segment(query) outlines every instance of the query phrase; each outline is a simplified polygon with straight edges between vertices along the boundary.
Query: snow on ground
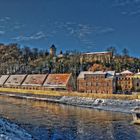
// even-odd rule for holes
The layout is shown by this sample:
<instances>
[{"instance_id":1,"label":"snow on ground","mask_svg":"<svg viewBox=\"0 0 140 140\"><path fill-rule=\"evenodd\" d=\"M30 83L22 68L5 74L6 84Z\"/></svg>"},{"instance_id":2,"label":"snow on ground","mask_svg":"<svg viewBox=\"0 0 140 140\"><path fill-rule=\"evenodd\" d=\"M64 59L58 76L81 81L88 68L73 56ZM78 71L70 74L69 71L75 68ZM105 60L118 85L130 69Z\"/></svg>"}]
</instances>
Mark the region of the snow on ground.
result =
<instances>
[{"instance_id":1,"label":"snow on ground","mask_svg":"<svg viewBox=\"0 0 140 140\"><path fill-rule=\"evenodd\" d=\"M17 125L8 121L8 120L1 118L0 119L0 140L33 140L32 136L25 131L25 130L21 128Z\"/></svg>"}]
</instances>

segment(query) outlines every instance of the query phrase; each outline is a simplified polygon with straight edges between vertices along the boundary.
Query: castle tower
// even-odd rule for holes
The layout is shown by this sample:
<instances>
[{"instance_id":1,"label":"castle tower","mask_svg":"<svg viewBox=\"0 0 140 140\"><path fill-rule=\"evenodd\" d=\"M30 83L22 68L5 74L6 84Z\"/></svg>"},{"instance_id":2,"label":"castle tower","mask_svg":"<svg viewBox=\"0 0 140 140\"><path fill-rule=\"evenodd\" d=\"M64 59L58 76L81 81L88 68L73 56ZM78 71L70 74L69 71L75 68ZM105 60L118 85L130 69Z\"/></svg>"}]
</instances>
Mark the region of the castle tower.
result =
<instances>
[{"instance_id":1,"label":"castle tower","mask_svg":"<svg viewBox=\"0 0 140 140\"><path fill-rule=\"evenodd\" d=\"M56 56L56 49L55 45L52 45L50 48L50 55L52 56Z\"/></svg>"}]
</instances>

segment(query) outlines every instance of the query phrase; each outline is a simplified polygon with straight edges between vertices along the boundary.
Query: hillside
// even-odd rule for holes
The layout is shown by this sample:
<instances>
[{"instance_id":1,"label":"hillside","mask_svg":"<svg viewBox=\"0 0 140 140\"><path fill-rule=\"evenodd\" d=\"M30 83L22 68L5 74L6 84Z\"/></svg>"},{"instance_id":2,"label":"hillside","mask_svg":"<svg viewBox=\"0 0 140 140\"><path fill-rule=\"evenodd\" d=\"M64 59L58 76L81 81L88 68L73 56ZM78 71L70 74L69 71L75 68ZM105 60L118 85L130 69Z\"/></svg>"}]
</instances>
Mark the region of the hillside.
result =
<instances>
[{"instance_id":1,"label":"hillside","mask_svg":"<svg viewBox=\"0 0 140 140\"><path fill-rule=\"evenodd\" d=\"M116 72L119 72L123 70L128 69L134 72L137 72L140 68L140 59L128 56L118 55L114 55L110 63L99 62L89 63L87 62L81 65L80 62L80 54L79 52L67 53L63 54L61 50L60 55L54 56L49 55L48 51L46 50L40 50L36 48L25 47L21 48L18 44L10 44L8 45L0 44L0 74L10 74L39 73L48 73L46 72L53 73L73 73L76 77L80 71L83 70L91 70L95 71L96 69L99 70L116 70Z\"/></svg>"}]
</instances>

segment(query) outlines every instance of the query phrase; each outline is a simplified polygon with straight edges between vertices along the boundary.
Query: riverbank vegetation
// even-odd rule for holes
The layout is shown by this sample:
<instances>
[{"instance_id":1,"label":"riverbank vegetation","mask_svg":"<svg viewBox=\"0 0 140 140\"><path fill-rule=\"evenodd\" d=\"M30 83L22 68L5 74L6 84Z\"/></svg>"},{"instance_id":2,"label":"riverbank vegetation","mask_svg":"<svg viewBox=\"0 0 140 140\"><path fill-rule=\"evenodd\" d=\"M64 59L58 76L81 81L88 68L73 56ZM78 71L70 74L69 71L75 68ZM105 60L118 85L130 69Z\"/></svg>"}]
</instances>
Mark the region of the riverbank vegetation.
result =
<instances>
[{"instance_id":1,"label":"riverbank vegetation","mask_svg":"<svg viewBox=\"0 0 140 140\"><path fill-rule=\"evenodd\" d=\"M43 90L45 91L41 90L26 89L22 89L18 88L20 89L11 88L13 89L9 88L0 88L0 92L4 94L5 93L17 93L22 95L26 94L39 95L54 96L59 97L57 96L62 97L62 96L75 97L82 97L89 98L98 99L96 98L103 99L109 99L124 100L131 100L140 99L140 95L127 95L119 94L121 95L115 94L97 94L91 93L93 94L87 93L70 92L59 91Z\"/></svg>"}]
</instances>

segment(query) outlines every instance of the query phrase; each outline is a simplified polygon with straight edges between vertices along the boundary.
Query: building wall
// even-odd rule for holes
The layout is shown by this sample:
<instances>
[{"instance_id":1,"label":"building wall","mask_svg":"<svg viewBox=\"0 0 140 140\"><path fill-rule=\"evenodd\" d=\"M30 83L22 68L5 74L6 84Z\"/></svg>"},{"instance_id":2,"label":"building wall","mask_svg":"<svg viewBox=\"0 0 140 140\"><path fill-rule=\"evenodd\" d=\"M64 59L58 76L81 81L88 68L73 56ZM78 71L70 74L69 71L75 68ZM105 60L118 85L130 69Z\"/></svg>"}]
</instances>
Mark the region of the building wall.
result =
<instances>
[{"instance_id":1,"label":"building wall","mask_svg":"<svg viewBox=\"0 0 140 140\"><path fill-rule=\"evenodd\" d=\"M77 79L77 91L80 92L87 92L85 91L86 89L86 82L82 77L81 79Z\"/></svg>"},{"instance_id":2,"label":"building wall","mask_svg":"<svg viewBox=\"0 0 140 140\"><path fill-rule=\"evenodd\" d=\"M70 77L67 82L66 87L68 91L75 91L76 89L76 82L71 73Z\"/></svg>"},{"instance_id":3,"label":"building wall","mask_svg":"<svg viewBox=\"0 0 140 140\"><path fill-rule=\"evenodd\" d=\"M133 83L134 91L139 92L140 92L140 77L136 77L138 78L134 77L133 79Z\"/></svg>"},{"instance_id":4,"label":"building wall","mask_svg":"<svg viewBox=\"0 0 140 140\"><path fill-rule=\"evenodd\" d=\"M132 91L133 89L133 76L127 75L119 75L121 76L117 77L117 90L120 91Z\"/></svg>"},{"instance_id":5,"label":"building wall","mask_svg":"<svg viewBox=\"0 0 140 140\"><path fill-rule=\"evenodd\" d=\"M91 54L86 53L88 54L82 54L81 59L80 57L81 63L86 62L91 62L92 63L97 61L102 62L110 63L112 57L113 57L111 52L107 52L109 53L97 53L93 54L95 53Z\"/></svg>"},{"instance_id":6,"label":"building wall","mask_svg":"<svg viewBox=\"0 0 140 140\"><path fill-rule=\"evenodd\" d=\"M79 79L77 82L78 86L78 90L79 92L94 93L98 93L113 94L111 93L115 92L115 86L114 82L115 82L113 78L106 78L105 75L95 75L87 74L86 76L85 74L85 79Z\"/></svg>"}]
</instances>

